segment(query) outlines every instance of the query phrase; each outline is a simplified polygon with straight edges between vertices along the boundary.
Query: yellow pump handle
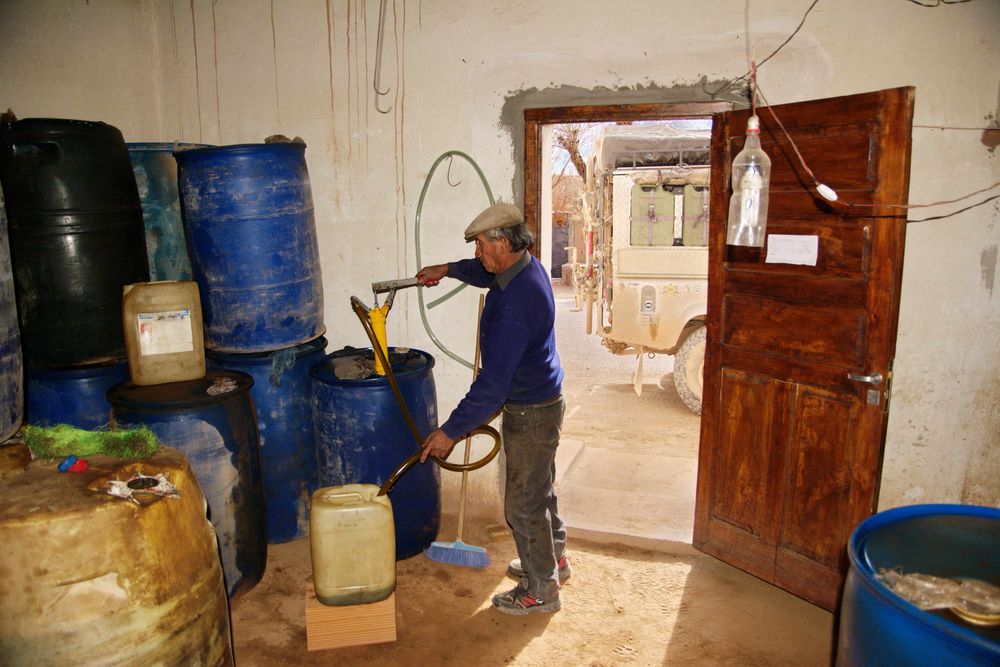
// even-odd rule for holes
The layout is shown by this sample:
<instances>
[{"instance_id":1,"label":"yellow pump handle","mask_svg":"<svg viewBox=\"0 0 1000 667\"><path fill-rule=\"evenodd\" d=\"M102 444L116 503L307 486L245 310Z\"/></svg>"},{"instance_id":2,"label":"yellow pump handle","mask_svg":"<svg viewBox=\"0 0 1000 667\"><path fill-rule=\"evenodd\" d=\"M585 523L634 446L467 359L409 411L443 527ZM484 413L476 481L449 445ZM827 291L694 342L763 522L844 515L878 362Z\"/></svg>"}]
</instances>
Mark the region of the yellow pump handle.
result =
<instances>
[{"instance_id":1,"label":"yellow pump handle","mask_svg":"<svg viewBox=\"0 0 1000 667\"><path fill-rule=\"evenodd\" d=\"M388 352L386 328L386 321L390 305L391 304L387 303L379 307L370 309L367 314L370 321L375 340L372 344L378 346L382 354L375 354L375 364L374 368L376 373L382 376L386 376L386 368L383 366L382 359L387 356Z\"/></svg>"},{"instance_id":2,"label":"yellow pump handle","mask_svg":"<svg viewBox=\"0 0 1000 667\"><path fill-rule=\"evenodd\" d=\"M388 360L388 356L379 344L368 314L378 309L367 310L358 298L351 296L351 304L372 344L376 359L386 371L385 375L394 394L398 405L419 448L395 470L383 484L377 495L385 495L400 477L420 458L424 437L419 432L404 399ZM472 463L464 464L454 464L436 456L430 457L435 463L445 469L459 472L475 470L485 466L497 456L501 447L500 434L490 425L483 425L466 435L470 436L480 434L490 436L494 441L494 446L484 457Z\"/></svg>"}]
</instances>

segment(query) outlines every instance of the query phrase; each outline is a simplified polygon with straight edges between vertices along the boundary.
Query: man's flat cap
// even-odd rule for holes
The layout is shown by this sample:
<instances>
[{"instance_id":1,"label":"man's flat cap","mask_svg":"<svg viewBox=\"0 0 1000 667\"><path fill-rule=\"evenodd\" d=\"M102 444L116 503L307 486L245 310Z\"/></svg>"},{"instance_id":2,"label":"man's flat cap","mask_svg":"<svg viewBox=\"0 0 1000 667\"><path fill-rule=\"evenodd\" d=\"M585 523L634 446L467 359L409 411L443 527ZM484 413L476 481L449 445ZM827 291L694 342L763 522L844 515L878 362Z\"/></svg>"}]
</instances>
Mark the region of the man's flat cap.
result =
<instances>
[{"instance_id":1,"label":"man's flat cap","mask_svg":"<svg viewBox=\"0 0 1000 667\"><path fill-rule=\"evenodd\" d=\"M489 207L479 214L465 230L464 235L466 242L472 242L478 234L488 230L515 226L524 223L524 218L520 210L516 206L506 203L498 203Z\"/></svg>"}]
</instances>

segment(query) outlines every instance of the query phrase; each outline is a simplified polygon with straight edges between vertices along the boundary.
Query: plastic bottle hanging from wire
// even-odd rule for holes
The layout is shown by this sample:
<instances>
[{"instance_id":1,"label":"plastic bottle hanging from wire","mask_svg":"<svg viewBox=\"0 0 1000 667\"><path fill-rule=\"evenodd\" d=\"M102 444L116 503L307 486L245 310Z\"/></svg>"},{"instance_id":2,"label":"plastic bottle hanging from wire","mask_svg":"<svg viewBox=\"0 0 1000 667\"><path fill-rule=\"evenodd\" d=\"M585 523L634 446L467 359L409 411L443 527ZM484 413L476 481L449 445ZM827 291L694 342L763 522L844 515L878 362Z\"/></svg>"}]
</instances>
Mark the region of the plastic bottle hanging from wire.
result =
<instances>
[{"instance_id":1,"label":"plastic bottle hanging from wire","mask_svg":"<svg viewBox=\"0 0 1000 667\"><path fill-rule=\"evenodd\" d=\"M732 168L732 185L733 191L730 202L727 233L727 244L741 246L760 247L764 244L769 194L769 181L771 161L760 145L758 116L753 115L748 118L745 146L734 158Z\"/></svg>"}]
</instances>

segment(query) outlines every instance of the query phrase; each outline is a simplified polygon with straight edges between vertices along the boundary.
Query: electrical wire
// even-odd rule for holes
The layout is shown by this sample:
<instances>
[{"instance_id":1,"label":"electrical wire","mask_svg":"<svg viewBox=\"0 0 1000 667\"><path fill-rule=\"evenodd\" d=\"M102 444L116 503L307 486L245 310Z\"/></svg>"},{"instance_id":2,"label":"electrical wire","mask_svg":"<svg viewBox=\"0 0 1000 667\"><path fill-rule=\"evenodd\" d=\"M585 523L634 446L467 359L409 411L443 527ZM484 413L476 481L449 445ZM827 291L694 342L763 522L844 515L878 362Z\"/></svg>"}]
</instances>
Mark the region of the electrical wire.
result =
<instances>
[{"instance_id":1,"label":"electrical wire","mask_svg":"<svg viewBox=\"0 0 1000 667\"><path fill-rule=\"evenodd\" d=\"M841 204L850 208L861 208L872 207L910 210L908 209L924 208L948 204L956 203L1000 186L1000 181L996 182L989 186L953 199L936 201L928 203L906 204L859 204L840 199L832 189L820 182L806 162L790 134L780 120L772 107L754 79L755 95L759 95L761 99L793 149L802 167L810 177L817 192L827 201ZM978 203L951 213L918 220L913 220L908 222L921 222L940 219L957 214L986 203L1000 196L998 195Z\"/></svg>"},{"instance_id":2,"label":"electrical wire","mask_svg":"<svg viewBox=\"0 0 1000 667\"><path fill-rule=\"evenodd\" d=\"M773 51L764 59L757 63L757 67L761 66L772 58L788 44L802 28L809 14L820 0L814 0L804 13L798 25L792 33ZM702 90L714 99L722 91L747 78L754 74L753 67L737 79L730 80L713 92L705 90L704 85Z\"/></svg>"},{"instance_id":3,"label":"electrical wire","mask_svg":"<svg viewBox=\"0 0 1000 667\"><path fill-rule=\"evenodd\" d=\"M802 166L813 181L814 185L818 188L821 184L806 163L802 155L794 141L774 111L773 108L755 82L755 88L763 101L770 114L784 134L795 152Z\"/></svg>"},{"instance_id":4,"label":"electrical wire","mask_svg":"<svg viewBox=\"0 0 1000 667\"><path fill-rule=\"evenodd\" d=\"M907 220L908 223L918 223L938 220L950 217L956 215L998 199L1000 195L995 195L987 199L950 213L919 219L911 220Z\"/></svg>"},{"instance_id":5,"label":"electrical wire","mask_svg":"<svg viewBox=\"0 0 1000 667\"><path fill-rule=\"evenodd\" d=\"M881 207L888 208L903 208L907 209L932 207L933 206L955 203L993 189L1000 186L1000 180L987 187L967 194L954 199L937 201L923 204L894 205L888 204L882 204Z\"/></svg>"},{"instance_id":6,"label":"electrical wire","mask_svg":"<svg viewBox=\"0 0 1000 667\"><path fill-rule=\"evenodd\" d=\"M950 200L943 200L929 203L900 205L892 204L859 204L841 199L834 190L825 184L820 182L806 162L795 142L760 89L757 77L757 69L773 57L793 39L803 26L807 17L820 0L813 0L795 29L774 51L759 63L756 62L753 43L750 35L749 18L750 0L745 1L745 28L750 68L745 74L728 82L713 92L702 89L713 98L727 88L745 79L750 78L750 92L751 114L757 117L757 101L758 95L793 149L801 166L812 180L814 189L824 200L852 208L876 207L883 208L906 209L923 208L959 202L1000 186L1000 181L987 187ZM996 195L985 200L950 213L916 220L909 220L906 222L923 222L947 218L980 206L1000 197ZM961 4L972 0L938 0L932 5L922 3L917 0L908 0L913 3L923 7L936 7L942 4Z\"/></svg>"}]
</instances>

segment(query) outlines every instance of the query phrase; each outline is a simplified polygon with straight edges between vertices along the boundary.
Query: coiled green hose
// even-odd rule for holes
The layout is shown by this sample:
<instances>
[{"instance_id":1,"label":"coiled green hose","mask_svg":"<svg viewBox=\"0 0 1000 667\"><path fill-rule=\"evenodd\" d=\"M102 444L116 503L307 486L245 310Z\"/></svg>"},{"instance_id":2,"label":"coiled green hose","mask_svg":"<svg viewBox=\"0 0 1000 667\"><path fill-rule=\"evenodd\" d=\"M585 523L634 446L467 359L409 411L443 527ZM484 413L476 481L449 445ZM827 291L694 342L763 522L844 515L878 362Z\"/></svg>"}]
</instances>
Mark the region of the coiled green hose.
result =
<instances>
[{"instance_id":1,"label":"coiled green hose","mask_svg":"<svg viewBox=\"0 0 1000 667\"><path fill-rule=\"evenodd\" d=\"M483 172L475 161L464 152L452 150L444 153L435 160L426 178L420 194L415 216L415 237L416 261L418 269L422 267L420 239L420 222L423 203L432 178L437 168L444 160L458 156L463 158L471 164L480 178L491 206L495 203L492 192ZM437 347L448 356L466 367L472 370L473 364L446 348L437 337L432 330L426 316L426 309L433 308L449 299L462 290L466 288L466 284L462 284L429 304L425 307L422 288L418 289L418 301L421 318L426 332Z\"/></svg>"}]
</instances>

